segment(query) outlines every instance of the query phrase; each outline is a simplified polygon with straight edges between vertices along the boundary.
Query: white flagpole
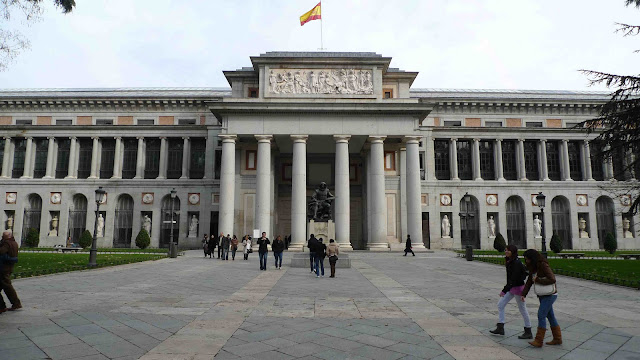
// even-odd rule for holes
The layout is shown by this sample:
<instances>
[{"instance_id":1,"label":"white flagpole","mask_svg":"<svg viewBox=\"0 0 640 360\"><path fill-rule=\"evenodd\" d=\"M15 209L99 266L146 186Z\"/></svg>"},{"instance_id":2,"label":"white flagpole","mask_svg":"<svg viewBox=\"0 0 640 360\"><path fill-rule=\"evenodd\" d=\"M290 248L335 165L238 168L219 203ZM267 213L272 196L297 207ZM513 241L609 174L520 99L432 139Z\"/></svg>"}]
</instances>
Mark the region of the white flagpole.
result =
<instances>
[{"instance_id":1,"label":"white flagpole","mask_svg":"<svg viewBox=\"0 0 640 360\"><path fill-rule=\"evenodd\" d=\"M320 50L323 51L324 51L323 42L323 27L322 22L323 24L322 17L322 13L323 11L322 6L320 1L321 19L320 17L321 25L321 46Z\"/></svg>"}]
</instances>

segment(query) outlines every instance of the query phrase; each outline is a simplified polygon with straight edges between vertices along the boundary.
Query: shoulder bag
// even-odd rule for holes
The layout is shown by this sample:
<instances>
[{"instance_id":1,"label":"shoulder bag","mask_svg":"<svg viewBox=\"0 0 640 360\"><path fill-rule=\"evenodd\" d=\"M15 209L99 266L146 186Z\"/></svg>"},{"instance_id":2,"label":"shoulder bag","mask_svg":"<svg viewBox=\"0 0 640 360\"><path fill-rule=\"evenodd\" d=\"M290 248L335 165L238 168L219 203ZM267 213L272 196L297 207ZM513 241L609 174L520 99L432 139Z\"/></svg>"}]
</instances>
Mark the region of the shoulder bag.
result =
<instances>
[{"instance_id":1,"label":"shoulder bag","mask_svg":"<svg viewBox=\"0 0 640 360\"><path fill-rule=\"evenodd\" d=\"M536 283L534 283L534 291L537 296L546 296L551 295L557 292L556 288L556 284L544 285ZM545 278L541 278L539 279L543 279Z\"/></svg>"}]
</instances>

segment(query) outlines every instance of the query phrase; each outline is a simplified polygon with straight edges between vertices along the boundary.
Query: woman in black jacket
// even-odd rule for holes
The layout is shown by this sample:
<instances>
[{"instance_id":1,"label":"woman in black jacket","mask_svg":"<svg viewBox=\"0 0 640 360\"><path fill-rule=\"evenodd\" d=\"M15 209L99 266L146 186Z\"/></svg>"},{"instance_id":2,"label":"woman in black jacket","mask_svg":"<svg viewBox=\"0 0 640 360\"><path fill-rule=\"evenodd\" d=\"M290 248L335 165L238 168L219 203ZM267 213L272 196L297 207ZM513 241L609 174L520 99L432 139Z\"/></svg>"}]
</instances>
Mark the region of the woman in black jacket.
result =
<instances>
[{"instance_id":1,"label":"woman in black jacket","mask_svg":"<svg viewBox=\"0 0 640 360\"><path fill-rule=\"evenodd\" d=\"M532 339L531 324L529 314L525 303L521 298L525 284L525 280L527 275L526 267L522 263L518 257L518 248L514 245L508 245L505 251L507 282L500 294L500 299L498 303L499 315L499 321L496 329L489 332L498 335L504 335L505 311L506 305L515 297L520 312L524 320L524 333L517 338L522 339Z\"/></svg>"},{"instance_id":2,"label":"woman in black jacket","mask_svg":"<svg viewBox=\"0 0 640 360\"><path fill-rule=\"evenodd\" d=\"M282 239L280 235L278 235L273 242L272 246L272 250L274 254L275 262L275 268L277 269L281 269L282 263L283 253L285 246L285 244Z\"/></svg>"}]
</instances>

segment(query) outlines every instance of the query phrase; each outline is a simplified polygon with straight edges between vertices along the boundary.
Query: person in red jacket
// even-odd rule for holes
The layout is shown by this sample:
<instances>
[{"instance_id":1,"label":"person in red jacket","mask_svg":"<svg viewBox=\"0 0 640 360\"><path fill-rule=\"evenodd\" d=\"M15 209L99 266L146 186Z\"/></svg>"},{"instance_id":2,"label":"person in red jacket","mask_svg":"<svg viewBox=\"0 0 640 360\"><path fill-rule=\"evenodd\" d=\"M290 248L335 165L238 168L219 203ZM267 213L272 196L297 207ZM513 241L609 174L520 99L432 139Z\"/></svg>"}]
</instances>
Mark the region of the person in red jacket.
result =
<instances>
[{"instance_id":1,"label":"person in red jacket","mask_svg":"<svg viewBox=\"0 0 640 360\"><path fill-rule=\"evenodd\" d=\"M13 271L14 265L17 261L18 253L18 246L13 236L11 231L5 231L2 235L2 239L0 243L0 264L2 264L0 270L0 291L3 291L13 306L8 309L1 294L0 295L0 313L7 311L7 310L12 311L23 308L16 292L11 283L11 275Z\"/></svg>"}]
</instances>

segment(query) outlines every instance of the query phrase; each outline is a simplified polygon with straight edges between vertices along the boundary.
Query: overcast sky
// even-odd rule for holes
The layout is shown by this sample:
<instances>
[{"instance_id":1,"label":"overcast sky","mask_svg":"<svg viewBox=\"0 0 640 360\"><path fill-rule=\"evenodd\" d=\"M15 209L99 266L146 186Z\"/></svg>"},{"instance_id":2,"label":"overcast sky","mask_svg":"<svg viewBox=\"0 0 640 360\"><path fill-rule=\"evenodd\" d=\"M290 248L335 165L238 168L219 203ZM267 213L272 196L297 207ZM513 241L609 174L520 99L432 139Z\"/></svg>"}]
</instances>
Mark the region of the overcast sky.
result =
<instances>
[{"instance_id":1,"label":"overcast sky","mask_svg":"<svg viewBox=\"0 0 640 360\"><path fill-rule=\"evenodd\" d=\"M615 32L615 22L640 23L640 10L624 6L625 0L393 0L324 0L322 4L324 47L329 51L371 51L393 58L391 66L419 72L414 88L603 90L603 87L588 87L588 80L577 70L585 68L630 75L639 73L640 55L632 52L640 47L640 37L623 37ZM0 73L0 88L173 87L229 87L221 72L251 65L249 57L269 51L317 51L320 46L320 21L312 21L301 28L298 17L316 5L318 0L251 0L235 1L201 0L76 0L77 6L73 13L64 16L50 5L42 20L26 28L12 21L11 26L20 26L32 42L32 48L24 52L8 70Z\"/></svg>"}]
</instances>

